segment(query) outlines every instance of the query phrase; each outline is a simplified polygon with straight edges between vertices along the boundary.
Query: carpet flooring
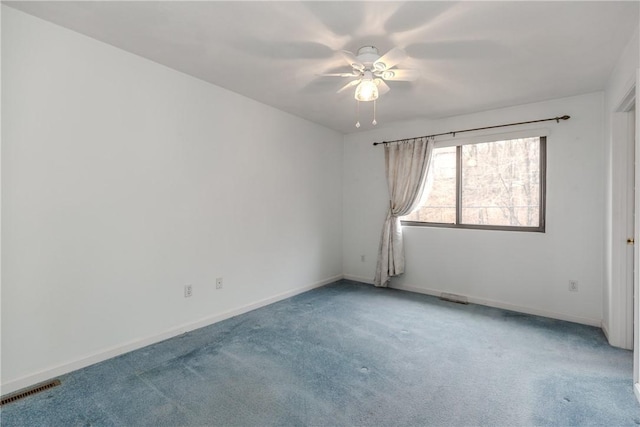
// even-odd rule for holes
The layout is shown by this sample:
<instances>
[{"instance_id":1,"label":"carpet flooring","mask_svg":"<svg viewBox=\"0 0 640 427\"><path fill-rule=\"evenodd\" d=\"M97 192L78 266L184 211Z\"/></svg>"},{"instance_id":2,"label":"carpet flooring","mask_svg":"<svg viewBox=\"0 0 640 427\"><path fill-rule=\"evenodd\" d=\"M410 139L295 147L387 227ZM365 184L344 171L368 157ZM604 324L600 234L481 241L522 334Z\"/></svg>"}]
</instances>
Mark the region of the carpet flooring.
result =
<instances>
[{"instance_id":1,"label":"carpet flooring","mask_svg":"<svg viewBox=\"0 0 640 427\"><path fill-rule=\"evenodd\" d=\"M640 424L640 407L632 391L632 352L609 347L601 329L476 305L459 305L428 296L345 281L340 281L210 326L141 349L60 377L63 385L2 407L0 414L1 426L423 426L631 426Z\"/></svg>"}]
</instances>

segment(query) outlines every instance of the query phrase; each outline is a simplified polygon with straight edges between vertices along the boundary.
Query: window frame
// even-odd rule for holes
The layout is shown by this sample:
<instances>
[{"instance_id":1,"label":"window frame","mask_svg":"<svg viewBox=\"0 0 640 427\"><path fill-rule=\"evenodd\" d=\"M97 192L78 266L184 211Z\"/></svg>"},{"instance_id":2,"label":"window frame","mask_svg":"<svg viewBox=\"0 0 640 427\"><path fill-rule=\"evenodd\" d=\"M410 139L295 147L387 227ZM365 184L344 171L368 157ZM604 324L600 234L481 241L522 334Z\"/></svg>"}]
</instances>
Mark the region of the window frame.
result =
<instances>
[{"instance_id":1,"label":"window frame","mask_svg":"<svg viewBox=\"0 0 640 427\"><path fill-rule=\"evenodd\" d=\"M432 227L462 229L487 230L530 232L546 233L546 206L547 144L547 137L545 132L538 132L525 136L520 136L515 134L504 136L494 135L486 137L476 142L459 142L455 144L444 144L437 148L452 146L456 146L456 216L455 223L444 223L400 220L402 226ZM474 143L487 143L508 140L519 139L522 138L539 138L540 149L539 158L540 179L539 188L539 202L540 200L538 226L535 227L523 226L489 225L479 224L468 224L460 223L462 215L462 146Z\"/></svg>"}]
</instances>

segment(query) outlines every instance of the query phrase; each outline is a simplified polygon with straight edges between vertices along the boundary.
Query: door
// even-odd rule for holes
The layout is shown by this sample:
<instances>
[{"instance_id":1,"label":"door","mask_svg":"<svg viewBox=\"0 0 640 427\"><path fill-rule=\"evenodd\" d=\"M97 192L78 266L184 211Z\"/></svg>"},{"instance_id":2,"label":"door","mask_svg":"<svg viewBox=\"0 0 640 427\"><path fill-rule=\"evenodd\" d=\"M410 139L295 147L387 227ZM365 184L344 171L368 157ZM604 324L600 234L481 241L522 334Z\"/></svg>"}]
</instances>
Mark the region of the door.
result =
<instances>
[{"instance_id":1,"label":"door","mask_svg":"<svg viewBox=\"0 0 640 427\"><path fill-rule=\"evenodd\" d=\"M633 349L634 335L634 288L638 278L637 246L636 241L636 214L637 209L636 202L636 188L640 189L640 184L636 183L636 176L640 174L636 173L636 157L635 155L637 150L635 140L635 106L632 105L627 112L627 138L628 142L627 163L627 206L630 211L627 216L627 242L626 255L627 259L626 266L626 285L622 296L625 316L623 320L624 326L626 330L624 340L628 344L624 347Z\"/></svg>"},{"instance_id":2,"label":"door","mask_svg":"<svg viewBox=\"0 0 640 427\"><path fill-rule=\"evenodd\" d=\"M640 163L636 158L636 153L640 153L640 139L636 131L636 124L638 121L638 108L634 106L629 112L629 138L633 143L629 144L631 152L629 156L634 165L630 169L633 173L634 177L630 184L633 183L633 191L630 192L629 197L632 197L629 206L633 206L634 213L633 218L629 225L631 227L629 251L629 261L627 265L630 271L631 281L628 285L626 299L628 313L633 313L632 318L628 320L628 328L632 331L633 353L633 375L634 391L638 400L640 401L640 353L638 352L640 337L640 331L638 319L639 308L638 307L638 292L640 281L640 251L638 247L639 243L635 243L638 239L636 236L636 230L640 230L640 196L637 191L640 190Z\"/></svg>"},{"instance_id":3,"label":"door","mask_svg":"<svg viewBox=\"0 0 640 427\"><path fill-rule=\"evenodd\" d=\"M633 256L634 275L632 295L633 305L633 354L634 366L633 370L634 392L640 402L640 255L640 251L636 250ZM635 199L634 208L636 213L634 221L636 235L640 228L640 162L636 160L634 165L635 177L635 186L634 195ZM640 154L640 133L637 128L640 124L640 108L637 108L637 102L635 102L635 106L632 110L631 119L631 130L636 153ZM637 70L636 77L635 93L637 98L637 94L640 87L640 69ZM634 238L638 241L637 234Z\"/></svg>"},{"instance_id":4,"label":"door","mask_svg":"<svg viewBox=\"0 0 640 427\"><path fill-rule=\"evenodd\" d=\"M640 402L640 256L640 251L636 250L633 256L634 271L633 290L632 298L633 302L633 347L634 351L633 355L634 363L633 375L634 385L634 391L637 398ZM640 162L636 161L634 168L636 178L634 195L635 197L635 211L638 213L634 221L635 231L640 230L640 190ZM635 147L636 153L640 153L640 137L637 126L640 122L640 108L635 108L633 116L633 134L635 138ZM636 88L640 88L640 70L639 70L636 84Z\"/></svg>"}]
</instances>

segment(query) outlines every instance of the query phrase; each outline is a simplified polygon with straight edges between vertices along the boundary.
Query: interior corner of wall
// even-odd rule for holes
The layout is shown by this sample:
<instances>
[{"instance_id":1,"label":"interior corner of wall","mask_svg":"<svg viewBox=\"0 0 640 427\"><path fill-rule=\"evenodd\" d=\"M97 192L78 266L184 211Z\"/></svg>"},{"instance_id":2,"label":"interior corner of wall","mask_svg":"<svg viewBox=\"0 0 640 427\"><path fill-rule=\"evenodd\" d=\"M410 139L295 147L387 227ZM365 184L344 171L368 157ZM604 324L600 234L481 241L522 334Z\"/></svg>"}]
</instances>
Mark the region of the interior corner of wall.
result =
<instances>
[{"instance_id":1,"label":"interior corner of wall","mask_svg":"<svg viewBox=\"0 0 640 427\"><path fill-rule=\"evenodd\" d=\"M607 323L606 318L603 318L601 325L601 328L608 342L610 341L609 334L608 325L608 321Z\"/></svg>"}]
</instances>

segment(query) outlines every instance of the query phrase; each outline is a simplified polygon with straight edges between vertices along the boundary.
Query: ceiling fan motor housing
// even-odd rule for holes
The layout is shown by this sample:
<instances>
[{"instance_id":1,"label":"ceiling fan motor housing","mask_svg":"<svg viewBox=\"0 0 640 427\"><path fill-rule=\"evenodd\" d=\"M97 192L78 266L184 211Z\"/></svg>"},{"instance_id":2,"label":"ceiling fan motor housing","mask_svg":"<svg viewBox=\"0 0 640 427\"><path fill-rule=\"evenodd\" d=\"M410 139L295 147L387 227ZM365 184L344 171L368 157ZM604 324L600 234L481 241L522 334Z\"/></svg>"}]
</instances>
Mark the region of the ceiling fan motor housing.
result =
<instances>
[{"instance_id":1,"label":"ceiling fan motor housing","mask_svg":"<svg viewBox=\"0 0 640 427\"><path fill-rule=\"evenodd\" d=\"M358 49L357 58L362 64L364 64L367 69L372 69L373 63L380 58L378 50L375 46L364 46Z\"/></svg>"}]
</instances>

